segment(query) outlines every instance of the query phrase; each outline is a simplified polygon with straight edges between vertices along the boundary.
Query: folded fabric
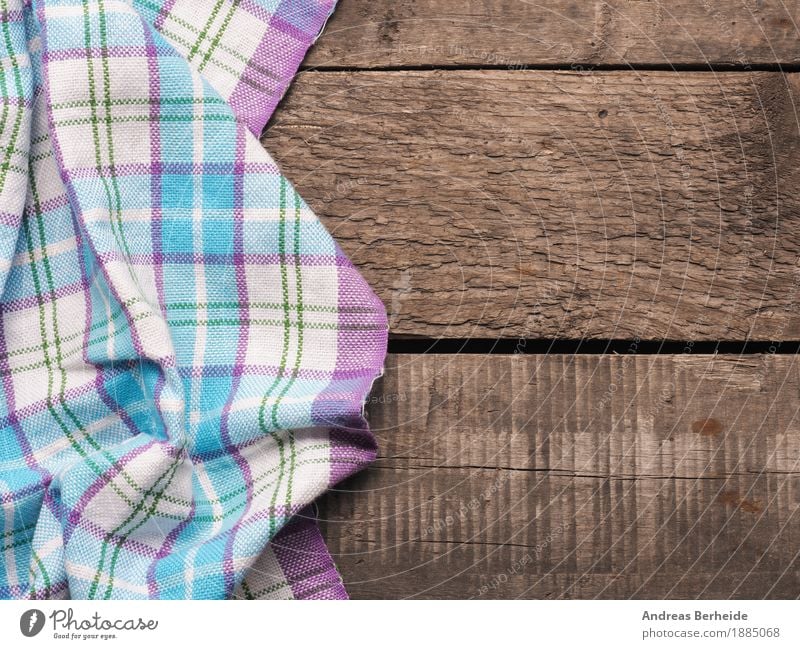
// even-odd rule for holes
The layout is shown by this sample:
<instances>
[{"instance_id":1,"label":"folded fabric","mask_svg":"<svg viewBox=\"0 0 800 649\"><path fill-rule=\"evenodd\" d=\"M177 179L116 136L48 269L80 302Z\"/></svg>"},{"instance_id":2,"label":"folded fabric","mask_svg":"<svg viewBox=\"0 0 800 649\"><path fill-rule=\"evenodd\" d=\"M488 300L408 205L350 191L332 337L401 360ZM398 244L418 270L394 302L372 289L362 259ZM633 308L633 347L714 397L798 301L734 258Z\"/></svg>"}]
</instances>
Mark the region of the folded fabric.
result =
<instances>
[{"instance_id":1,"label":"folded fabric","mask_svg":"<svg viewBox=\"0 0 800 649\"><path fill-rule=\"evenodd\" d=\"M308 507L317 496L373 459L376 447L362 413L364 400L384 361L387 326L385 308L256 139L333 7L333 0L133 0L2 0L0 141L0 487L3 520L0 556L0 596L8 598L124 598L345 597L345 592Z\"/></svg>"}]
</instances>

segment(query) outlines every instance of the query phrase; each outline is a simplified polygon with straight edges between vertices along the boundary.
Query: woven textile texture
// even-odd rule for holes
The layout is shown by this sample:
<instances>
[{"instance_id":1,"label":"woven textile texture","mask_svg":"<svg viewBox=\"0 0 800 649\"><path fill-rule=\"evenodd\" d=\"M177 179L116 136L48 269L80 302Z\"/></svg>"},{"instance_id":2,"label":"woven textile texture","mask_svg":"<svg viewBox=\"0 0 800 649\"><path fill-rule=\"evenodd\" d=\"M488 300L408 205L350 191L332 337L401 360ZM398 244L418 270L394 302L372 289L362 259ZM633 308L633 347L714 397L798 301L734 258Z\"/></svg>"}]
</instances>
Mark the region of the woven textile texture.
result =
<instances>
[{"instance_id":1,"label":"woven textile texture","mask_svg":"<svg viewBox=\"0 0 800 649\"><path fill-rule=\"evenodd\" d=\"M0 73L3 104L0 108L0 455L0 596L7 598L339 598L347 596L313 519L311 504L323 491L372 460L376 446L362 414L364 400L384 361L387 323L384 307L261 146L257 137L333 7L333 0L35 0L0 0Z\"/></svg>"}]
</instances>

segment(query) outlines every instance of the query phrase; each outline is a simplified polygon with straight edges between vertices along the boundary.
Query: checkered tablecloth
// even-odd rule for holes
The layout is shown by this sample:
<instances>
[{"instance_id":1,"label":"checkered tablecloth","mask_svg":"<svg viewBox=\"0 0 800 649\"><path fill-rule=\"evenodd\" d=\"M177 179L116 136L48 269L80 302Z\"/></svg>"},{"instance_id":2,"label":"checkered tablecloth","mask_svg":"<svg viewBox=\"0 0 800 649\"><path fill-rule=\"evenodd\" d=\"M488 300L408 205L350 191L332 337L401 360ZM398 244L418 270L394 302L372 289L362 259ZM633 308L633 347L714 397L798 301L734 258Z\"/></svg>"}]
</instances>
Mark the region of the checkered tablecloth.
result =
<instances>
[{"instance_id":1,"label":"checkered tablecloth","mask_svg":"<svg viewBox=\"0 0 800 649\"><path fill-rule=\"evenodd\" d=\"M362 414L364 399L384 362L387 323L383 306L256 138L333 8L332 0L135 0L131 2L91 0L1 0L0 203L0 498L2 502L0 596L8 598L106 598L345 597L345 592L308 507L315 497L374 458L375 444Z\"/></svg>"}]
</instances>

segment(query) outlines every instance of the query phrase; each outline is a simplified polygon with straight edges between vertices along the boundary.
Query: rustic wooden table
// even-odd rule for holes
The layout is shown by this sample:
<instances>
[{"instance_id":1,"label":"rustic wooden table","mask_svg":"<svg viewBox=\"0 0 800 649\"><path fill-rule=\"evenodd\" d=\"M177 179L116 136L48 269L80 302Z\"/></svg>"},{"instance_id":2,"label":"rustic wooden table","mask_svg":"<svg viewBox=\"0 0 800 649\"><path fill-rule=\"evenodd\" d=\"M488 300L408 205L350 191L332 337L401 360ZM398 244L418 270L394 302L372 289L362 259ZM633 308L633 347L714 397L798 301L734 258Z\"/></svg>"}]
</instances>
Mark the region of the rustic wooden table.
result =
<instances>
[{"instance_id":1,"label":"rustic wooden table","mask_svg":"<svg viewBox=\"0 0 800 649\"><path fill-rule=\"evenodd\" d=\"M660 1L343 0L264 135L264 143L383 299L390 314L392 337L385 375L374 391L367 410L381 448L374 466L341 486L320 504L325 533L352 597L696 598L797 597L800 593L800 377L794 354L800 334L800 111L800 2L763 0L682 0Z\"/></svg>"}]
</instances>

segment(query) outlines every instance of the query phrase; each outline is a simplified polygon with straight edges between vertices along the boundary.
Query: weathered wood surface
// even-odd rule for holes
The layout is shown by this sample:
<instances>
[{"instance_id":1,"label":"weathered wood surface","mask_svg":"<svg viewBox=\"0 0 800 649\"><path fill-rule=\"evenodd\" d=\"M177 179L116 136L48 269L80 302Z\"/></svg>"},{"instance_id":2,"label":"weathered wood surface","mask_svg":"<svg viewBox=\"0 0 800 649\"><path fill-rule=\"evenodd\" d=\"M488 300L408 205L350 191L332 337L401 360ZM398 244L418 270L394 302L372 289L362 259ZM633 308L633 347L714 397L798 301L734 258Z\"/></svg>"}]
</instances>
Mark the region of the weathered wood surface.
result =
<instances>
[{"instance_id":1,"label":"weathered wood surface","mask_svg":"<svg viewBox=\"0 0 800 649\"><path fill-rule=\"evenodd\" d=\"M540 2L493 0L342 0L307 62L305 67L439 66L443 65L498 66L515 67L545 65L750 65L800 62L800 8L797 3L774 0L674 0L666 1L616 0L603 1L549 0Z\"/></svg>"},{"instance_id":2,"label":"weathered wood surface","mask_svg":"<svg viewBox=\"0 0 800 649\"><path fill-rule=\"evenodd\" d=\"M366 276L390 310L393 333L445 337L494 337L782 340L800 338L800 204L800 137L798 133L798 76L775 73L571 72L557 71L451 70L376 72L307 72L299 77L264 136L264 143Z\"/></svg>"},{"instance_id":3,"label":"weathered wood surface","mask_svg":"<svg viewBox=\"0 0 800 649\"><path fill-rule=\"evenodd\" d=\"M407 356L389 356L386 375L372 397L368 412L381 448L378 462L327 497L321 506L327 540L353 598L433 597L630 598L796 598L800 589L800 365L794 356L681 356Z\"/></svg>"},{"instance_id":4,"label":"weathered wood surface","mask_svg":"<svg viewBox=\"0 0 800 649\"><path fill-rule=\"evenodd\" d=\"M644 2L503 2L492 0L343 0L265 133L264 143L386 303L394 334L444 337L608 338L701 340L800 339L800 206L796 191L800 174L799 77L753 69L800 64L800 4L764 0ZM382 452L376 464L324 499L321 509L327 538L352 597L795 598L800 592L800 378L794 356L649 356L633 355L392 356L368 406ZM737 72L687 72L709 66ZM603 66L640 70L586 72ZM641 70L681 66L681 72Z\"/></svg>"}]
</instances>

